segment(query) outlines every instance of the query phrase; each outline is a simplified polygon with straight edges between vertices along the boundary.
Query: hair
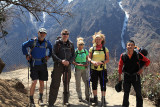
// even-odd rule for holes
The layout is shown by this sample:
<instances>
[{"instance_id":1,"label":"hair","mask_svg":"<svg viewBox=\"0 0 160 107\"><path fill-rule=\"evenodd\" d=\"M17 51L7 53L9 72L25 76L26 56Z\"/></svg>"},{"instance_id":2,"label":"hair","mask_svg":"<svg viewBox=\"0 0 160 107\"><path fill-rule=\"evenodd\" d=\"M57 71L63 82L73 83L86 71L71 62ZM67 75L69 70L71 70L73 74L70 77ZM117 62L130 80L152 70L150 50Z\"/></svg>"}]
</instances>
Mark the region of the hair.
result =
<instances>
[{"instance_id":1,"label":"hair","mask_svg":"<svg viewBox=\"0 0 160 107\"><path fill-rule=\"evenodd\" d=\"M129 43L133 43L135 46L135 42L133 40L129 40L128 39L127 44Z\"/></svg>"},{"instance_id":2,"label":"hair","mask_svg":"<svg viewBox=\"0 0 160 107\"><path fill-rule=\"evenodd\" d=\"M83 40L85 39L81 37L78 37L77 40L77 46L78 48L79 44L85 44Z\"/></svg>"},{"instance_id":3,"label":"hair","mask_svg":"<svg viewBox=\"0 0 160 107\"><path fill-rule=\"evenodd\" d=\"M95 40L97 35L99 35L102 39L102 45L106 44L105 43L105 35L101 33L102 31L101 30L98 32L94 32L96 33L92 36L93 40L93 44L95 44Z\"/></svg>"},{"instance_id":4,"label":"hair","mask_svg":"<svg viewBox=\"0 0 160 107\"><path fill-rule=\"evenodd\" d=\"M67 33L65 32L70 33L67 29L63 29L61 32L61 34L65 33Z\"/></svg>"}]
</instances>

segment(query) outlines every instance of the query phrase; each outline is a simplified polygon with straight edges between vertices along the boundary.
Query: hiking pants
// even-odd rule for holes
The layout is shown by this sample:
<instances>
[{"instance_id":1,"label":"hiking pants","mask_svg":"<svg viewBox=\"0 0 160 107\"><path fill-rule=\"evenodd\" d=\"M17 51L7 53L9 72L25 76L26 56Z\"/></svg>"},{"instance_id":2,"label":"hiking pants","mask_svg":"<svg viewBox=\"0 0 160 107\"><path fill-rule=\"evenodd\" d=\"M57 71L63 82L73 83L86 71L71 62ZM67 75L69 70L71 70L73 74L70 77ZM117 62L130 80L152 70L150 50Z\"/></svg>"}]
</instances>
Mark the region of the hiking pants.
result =
<instances>
[{"instance_id":1,"label":"hiking pants","mask_svg":"<svg viewBox=\"0 0 160 107\"><path fill-rule=\"evenodd\" d=\"M88 84L87 73L87 69L79 69L75 68L75 75L76 85L76 89L78 96L78 98L82 98L81 85L81 77L85 85L85 94L86 98L89 98L89 88L87 84Z\"/></svg>"},{"instance_id":2,"label":"hiking pants","mask_svg":"<svg viewBox=\"0 0 160 107\"><path fill-rule=\"evenodd\" d=\"M131 85L133 85L133 87L136 93L136 107L143 107L143 101L141 93L141 83L140 76L138 75L132 75L124 74L124 80L123 87L124 91L123 104L121 104L125 107L129 107L129 96Z\"/></svg>"},{"instance_id":3,"label":"hiking pants","mask_svg":"<svg viewBox=\"0 0 160 107\"><path fill-rule=\"evenodd\" d=\"M100 81L101 91L106 91L106 84L108 80L107 77L107 71L105 70L100 71L94 70L92 68L91 72L91 76L92 88L93 90L97 90L98 82L99 79Z\"/></svg>"},{"instance_id":4,"label":"hiking pants","mask_svg":"<svg viewBox=\"0 0 160 107\"><path fill-rule=\"evenodd\" d=\"M66 67L61 64L62 63L57 64L59 63L54 63L54 69L51 75L52 80L51 81L50 89L49 96L49 105L54 105L55 101L56 101L60 85L61 79L62 74L65 72L64 70L68 71L68 90L69 88L69 84L71 76L71 68L70 64L69 66L65 68ZM69 97L68 99L69 95L68 95L69 93L70 92L66 93L64 93L65 104L66 102L67 104ZM62 86L64 87L64 90L62 91L67 90L67 87L66 86Z\"/></svg>"}]
</instances>

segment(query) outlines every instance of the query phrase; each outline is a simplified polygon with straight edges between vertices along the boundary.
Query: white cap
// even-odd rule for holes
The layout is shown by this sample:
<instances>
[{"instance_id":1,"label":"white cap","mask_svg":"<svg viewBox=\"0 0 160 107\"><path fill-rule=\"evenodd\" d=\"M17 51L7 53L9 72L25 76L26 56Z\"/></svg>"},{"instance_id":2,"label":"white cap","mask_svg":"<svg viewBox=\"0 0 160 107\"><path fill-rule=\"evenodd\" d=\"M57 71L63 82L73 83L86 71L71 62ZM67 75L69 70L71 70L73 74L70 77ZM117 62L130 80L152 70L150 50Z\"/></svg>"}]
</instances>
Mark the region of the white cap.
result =
<instances>
[{"instance_id":1,"label":"white cap","mask_svg":"<svg viewBox=\"0 0 160 107\"><path fill-rule=\"evenodd\" d=\"M43 32L47 34L47 30L45 28L41 28L37 31L39 32Z\"/></svg>"}]
</instances>

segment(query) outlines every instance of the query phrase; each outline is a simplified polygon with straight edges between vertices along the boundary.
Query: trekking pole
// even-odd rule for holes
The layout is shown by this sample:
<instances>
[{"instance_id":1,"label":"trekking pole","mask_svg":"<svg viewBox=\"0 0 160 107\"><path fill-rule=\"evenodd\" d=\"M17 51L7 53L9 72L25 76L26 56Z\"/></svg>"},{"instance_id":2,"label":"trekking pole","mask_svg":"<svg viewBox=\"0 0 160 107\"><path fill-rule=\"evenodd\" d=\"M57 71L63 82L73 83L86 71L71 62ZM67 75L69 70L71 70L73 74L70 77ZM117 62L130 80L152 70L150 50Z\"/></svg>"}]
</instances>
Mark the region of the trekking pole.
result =
<instances>
[{"instance_id":1,"label":"trekking pole","mask_svg":"<svg viewBox=\"0 0 160 107\"><path fill-rule=\"evenodd\" d=\"M46 82L46 105L47 103L47 80Z\"/></svg>"},{"instance_id":2,"label":"trekking pole","mask_svg":"<svg viewBox=\"0 0 160 107\"><path fill-rule=\"evenodd\" d=\"M102 92L102 107L104 107L104 98L103 97L104 97L104 69L103 69L103 92ZM104 68L104 67L103 67Z\"/></svg>"},{"instance_id":3,"label":"trekking pole","mask_svg":"<svg viewBox=\"0 0 160 107\"><path fill-rule=\"evenodd\" d=\"M29 102L30 98L29 100L30 93L29 82L29 78L30 66L30 61L28 59L28 104ZM29 52L29 47L28 49L28 54ZM27 40L28 42L28 38L27 36Z\"/></svg>"},{"instance_id":4,"label":"trekking pole","mask_svg":"<svg viewBox=\"0 0 160 107\"><path fill-rule=\"evenodd\" d=\"M103 102L105 102L104 91L104 71L105 73L104 64L103 67L103 73L102 71L103 75L103 86L102 99L102 107L105 107L105 103Z\"/></svg>"},{"instance_id":5,"label":"trekking pole","mask_svg":"<svg viewBox=\"0 0 160 107\"><path fill-rule=\"evenodd\" d=\"M28 104L29 102L30 98L29 100L30 93L29 82L29 77L30 67L29 60L28 63Z\"/></svg>"},{"instance_id":6,"label":"trekking pole","mask_svg":"<svg viewBox=\"0 0 160 107\"><path fill-rule=\"evenodd\" d=\"M69 90L68 79L68 72L67 67L64 66L63 80L64 85L63 88L63 106L65 103L69 103L64 101L67 100L68 101L69 94ZM64 94L67 94L66 98L67 97L66 99L64 95Z\"/></svg>"},{"instance_id":7,"label":"trekking pole","mask_svg":"<svg viewBox=\"0 0 160 107\"><path fill-rule=\"evenodd\" d=\"M90 65L89 72L88 81L89 93L89 99L88 106L90 107L90 96L92 95L90 86L91 74L91 63L90 61Z\"/></svg>"}]
</instances>

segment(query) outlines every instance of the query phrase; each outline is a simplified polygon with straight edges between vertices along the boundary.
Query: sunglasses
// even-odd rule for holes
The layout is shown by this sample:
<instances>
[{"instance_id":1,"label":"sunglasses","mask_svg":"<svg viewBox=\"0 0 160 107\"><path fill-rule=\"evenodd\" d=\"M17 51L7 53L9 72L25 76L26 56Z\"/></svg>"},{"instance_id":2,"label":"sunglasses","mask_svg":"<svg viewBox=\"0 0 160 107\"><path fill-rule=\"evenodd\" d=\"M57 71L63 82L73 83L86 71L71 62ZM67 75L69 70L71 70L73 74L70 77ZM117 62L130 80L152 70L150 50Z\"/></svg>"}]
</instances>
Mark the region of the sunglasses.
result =
<instances>
[{"instance_id":1,"label":"sunglasses","mask_svg":"<svg viewBox=\"0 0 160 107\"><path fill-rule=\"evenodd\" d=\"M40 32L40 34L47 34L44 32Z\"/></svg>"},{"instance_id":2,"label":"sunglasses","mask_svg":"<svg viewBox=\"0 0 160 107\"><path fill-rule=\"evenodd\" d=\"M69 35L69 33L64 33L61 35Z\"/></svg>"},{"instance_id":3,"label":"sunglasses","mask_svg":"<svg viewBox=\"0 0 160 107\"><path fill-rule=\"evenodd\" d=\"M79 46L83 46L85 44L79 44Z\"/></svg>"}]
</instances>

